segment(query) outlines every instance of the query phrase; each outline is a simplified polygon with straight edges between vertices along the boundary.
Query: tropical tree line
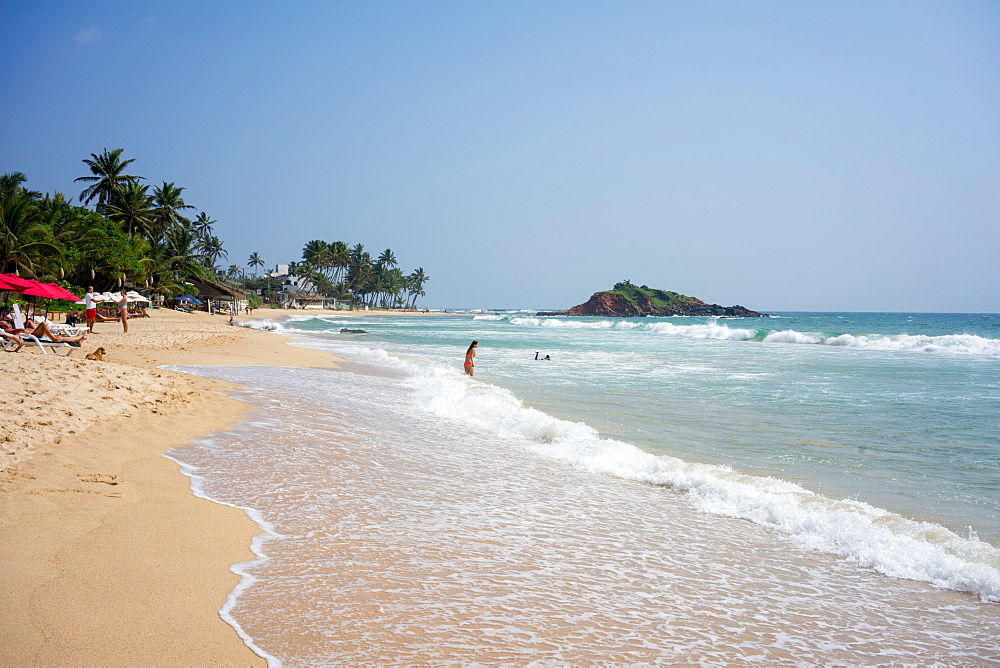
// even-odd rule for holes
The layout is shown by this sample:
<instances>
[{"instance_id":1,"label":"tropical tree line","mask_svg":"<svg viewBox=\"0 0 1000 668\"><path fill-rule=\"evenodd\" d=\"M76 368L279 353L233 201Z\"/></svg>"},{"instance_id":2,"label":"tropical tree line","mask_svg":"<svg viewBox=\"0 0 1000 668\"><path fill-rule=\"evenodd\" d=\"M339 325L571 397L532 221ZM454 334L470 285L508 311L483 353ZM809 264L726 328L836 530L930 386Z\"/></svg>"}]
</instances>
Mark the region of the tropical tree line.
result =
<instances>
[{"instance_id":1,"label":"tropical tree line","mask_svg":"<svg viewBox=\"0 0 1000 668\"><path fill-rule=\"evenodd\" d=\"M327 242L322 240L310 240L303 248L301 260L289 262L289 273L307 280L317 294L354 305L363 305L379 308L415 308L417 298L425 296L424 286L429 278L421 266L407 275L399 266L393 250L387 249L374 259L361 243L351 246L342 241ZM248 258L247 267L253 269L256 281L256 268L265 265L258 252ZM230 265L228 275L233 279L244 272L239 265ZM259 279L264 285L258 285L251 281L251 286L267 290L266 279Z\"/></svg>"},{"instance_id":2,"label":"tropical tree line","mask_svg":"<svg viewBox=\"0 0 1000 668\"><path fill-rule=\"evenodd\" d=\"M28 189L26 175L16 171L0 176L0 271L60 284L75 290L91 285L102 291L128 286L143 289L173 297L189 290L188 276L212 277L215 263L227 256L221 240L213 233L214 221L204 211L189 217L196 208L183 200L184 188L163 180L160 185L147 185L145 177L131 173L134 159L124 159L120 147L82 160L89 172L74 180L84 186L77 204L60 192L50 195Z\"/></svg>"}]
</instances>

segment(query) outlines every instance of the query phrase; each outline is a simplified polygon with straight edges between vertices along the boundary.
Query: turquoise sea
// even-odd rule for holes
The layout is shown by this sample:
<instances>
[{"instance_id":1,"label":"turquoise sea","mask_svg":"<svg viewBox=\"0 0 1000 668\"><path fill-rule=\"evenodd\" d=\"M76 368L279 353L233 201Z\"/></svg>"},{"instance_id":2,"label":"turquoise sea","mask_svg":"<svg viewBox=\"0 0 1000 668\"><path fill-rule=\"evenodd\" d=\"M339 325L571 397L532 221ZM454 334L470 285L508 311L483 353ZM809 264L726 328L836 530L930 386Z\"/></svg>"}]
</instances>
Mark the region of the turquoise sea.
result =
<instances>
[{"instance_id":1,"label":"turquoise sea","mask_svg":"<svg viewBox=\"0 0 1000 668\"><path fill-rule=\"evenodd\" d=\"M256 547L261 559L238 567L245 576L223 613L255 649L274 664L319 665L363 663L664 663L681 662L987 663L1000 661L1000 314L782 313L767 319L537 317L535 309L408 316L297 317L281 322L252 322L348 360L342 370L197 367L184 370L243 383L240 396L259 408L245 424L170 454L193 476L195 493L250 511L265 531ZM473 338L479 341L475 379L462 374L464 351Z\"/></svg>"}]
</instances>

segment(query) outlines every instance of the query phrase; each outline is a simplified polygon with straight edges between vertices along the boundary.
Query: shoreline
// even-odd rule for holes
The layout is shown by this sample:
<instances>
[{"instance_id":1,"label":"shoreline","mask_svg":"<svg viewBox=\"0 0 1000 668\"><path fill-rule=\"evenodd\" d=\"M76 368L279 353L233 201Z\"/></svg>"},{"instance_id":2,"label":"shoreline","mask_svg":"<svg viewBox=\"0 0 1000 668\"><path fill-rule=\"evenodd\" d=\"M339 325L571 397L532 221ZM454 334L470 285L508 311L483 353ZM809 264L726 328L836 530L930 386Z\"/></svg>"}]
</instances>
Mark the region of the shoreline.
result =
<instances>
[{"instance_id":1,"label":"shoreline","mask_svg":"<svg viewBox=\"0 0 1000 668\"><path fill-rule=\"evenodd\" d=\"M286 337L230 325L224 316L155 310L148 319L132 319L126 335L117 322L101 323L70 358L43 355L27 346L20 353L1 353L0 378L6 391L0 398L0 419L10 428L0 444L0 558L6 566L0 573L0 622L7 632L0 648L0 664L22 665L99 663L105 665L166 663L264 665L220 615L240 577L232 567L256 558L249 546L262 531L246 512L195 496L191 478L164 452L242 421L250 406L229 396L236 385L156 367L163 365L256 365L336 368L335 356L290 345ZM99 346L106 350L104 362L83 359Z\"/></svg>"}]
</instances>

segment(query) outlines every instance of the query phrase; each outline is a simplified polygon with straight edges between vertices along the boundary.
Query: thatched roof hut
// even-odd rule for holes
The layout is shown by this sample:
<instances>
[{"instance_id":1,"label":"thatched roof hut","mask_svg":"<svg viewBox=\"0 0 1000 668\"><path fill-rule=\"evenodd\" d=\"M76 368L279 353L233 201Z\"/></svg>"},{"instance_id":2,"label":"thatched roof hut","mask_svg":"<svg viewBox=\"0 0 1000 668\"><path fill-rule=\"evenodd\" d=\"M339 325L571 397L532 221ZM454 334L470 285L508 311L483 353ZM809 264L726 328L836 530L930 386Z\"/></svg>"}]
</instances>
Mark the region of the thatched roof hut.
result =
<instances>
[{"instance_id":1,"label":"thatched roof hut","mask_svg":"<svg viewBox=\"0 0 1000 668\"><path fill-rule=\"evenodd\" d=\"M186 281L194 286L199 297L208 300L237 303L246 299L246 292L238 288L225 284L194 276L189 276Z\"/></svg>"}]
</instances>

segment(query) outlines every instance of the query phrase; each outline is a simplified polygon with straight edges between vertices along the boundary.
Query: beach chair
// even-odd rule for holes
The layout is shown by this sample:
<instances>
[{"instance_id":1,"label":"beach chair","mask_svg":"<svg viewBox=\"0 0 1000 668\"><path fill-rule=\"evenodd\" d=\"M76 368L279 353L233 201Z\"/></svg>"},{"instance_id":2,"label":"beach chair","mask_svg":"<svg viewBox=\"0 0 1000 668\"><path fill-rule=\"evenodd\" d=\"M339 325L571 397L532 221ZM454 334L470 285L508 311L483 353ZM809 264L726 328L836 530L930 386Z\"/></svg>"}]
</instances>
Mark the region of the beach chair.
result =
<instances>
[{"instance_id":1,"label":"beach chair","mask_svg":"<svg viewBox=\"0 0 1000 668\"><path fill-rule=\"evenodd\" d=\"M70 342L54 342L50 340L37 337L33 335L22 334L20 335L25 342L31 342L36 343L43 354L47 354L46 348L53 348L53 354L59 354L58 350L62 348L66 349L64 356L68 357L75 349L81 346Z\"/></svg>"},{"instance_id":2,"label":"beach chair","mask_svg":"<svg viewBox=\"0 0 1000 668\"><path fill-rule=\"evenodd\" d=\"M88 333L88 329L85 327L80 327L63 324L50 324L49 327L52 332L61 336L78 337Z\"/></svg>"}]
</instances>

